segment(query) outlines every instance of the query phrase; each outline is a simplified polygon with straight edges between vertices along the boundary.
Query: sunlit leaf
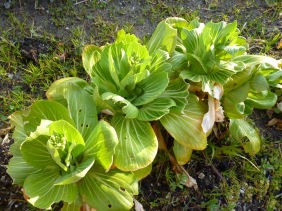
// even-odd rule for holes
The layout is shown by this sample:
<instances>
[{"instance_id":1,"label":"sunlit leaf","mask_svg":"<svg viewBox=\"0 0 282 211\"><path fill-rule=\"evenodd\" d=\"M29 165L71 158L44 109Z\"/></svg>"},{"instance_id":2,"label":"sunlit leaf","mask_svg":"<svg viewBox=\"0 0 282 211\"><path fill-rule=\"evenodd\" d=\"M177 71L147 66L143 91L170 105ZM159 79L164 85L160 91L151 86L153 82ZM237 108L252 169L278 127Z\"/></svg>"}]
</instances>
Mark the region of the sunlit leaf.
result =
<instances>
[{"instance_id":1,"label":"sunlit leaf","mask_svg":"<svg viewBox=\"0 0 282 211\"><path fill-rule=\"evenodd\" d=\"M64 105L65 104L68 108L71 117L75 123L76 127L85 139L87 138L96 125L98 120L97 117L96 106L93 97L90 93L94 91L92 89L85 80L73 77L74 78L67 78L61 79L53 83L47 91L47 95L49 99L53 99L59 102L65 101Z\"/></svg>"},{"instance_id":2,"label":"sunlit leaf","mask_svg":"<svg viewBox=\"0 0 282 211\"><path fill-rule=\"evenodd\" d=\"M75 200L78 195L78 190L76 184L72 184L60 186L55 186L54 184L59 175L59 171L55 168L47 168L42 171L28 176L24 183L23 187L27 195L30 199L28 200L32 205L42 209L46 209L50 208L53 203L56 202L62 201L62 200L66 202L71 203Z\"/></svg>"},{"instance_id":3,"label":"sunlit leaf","mask_svg":"<svg viewBox=\"0 0 282 211\"><path fill-rule=\"evenodd\" d=\"M207 139L206 135L202 129L201 125L204 114L206 110L205 106L197 99L195 95L190 94L188 101L188 106L184 109L182 113L176 112L171 112L160 119L161 123L174 139L180 144L190 148L191 149L202 150L206 148L207 144Z\"/></svg>"},{"instance_id":4,"label":"sunlit leaf","mask_svg":"<svg viewBox=\"0 0 282 211\"><path fill-rule=\"evenodd\" d=\"M177 161L179 165L185 165L190 159L192 155L192 151L193 151L191 148L184 146L180 144L176 141L175 143L174 141L173 150L174 154Z\"/></svg>"},{"instance_id":5,"label":"sunlit leaf","mask_svg":"<svg viewBox=\"0 0 282 211\"><path fill-rule=\"evenodd\" d=\"M107 173L104 172L104 169L100 169L96 167L90 172L86 176L81 182L79 187L79 191L85 201L89 206L98 210L129 210L133 205L133 200L132 196L136 192L135 188L135 184L137 181L132 173L126 173L116 170L112 170Z\"/></svg>"},{"instance_id":6,"label":"sunlit leaf","mask_svg":"<svg viewBox=\"0 0 282 211\"><path fill-rule=\"evenodd\" d=\"M112 126L108 123L102 120L101 120L90 135L86 142L84 156L93 157L95 158L96 162L100 164L105 170L109 170L109 169L113 163L113 157L115 153L115 149L118 143L118 138L116 132Z\"/></svg>"},{"instance_id":7,"label":"sunlit leaf","mask_svg":"<svg viewBox=\"0 0 282 211\"><path fill-rule=\"evenodd\" d=\"M154 159L156 155L158 148L158 144L157 139L151 126L149 122L146 122L133 119L126 119L121 116L115 115L111 122L116 131L118 135L119 140L114 157L114 163L116 167L122 170L127 171L134 171L145 167L149 165Z\"/></svg>"},{"instance_id":8,"label":"sunlit leaf","mask_svg":"<svg viewBox=\"0 0 282 211\"><path fill-rule=\"evenodd\" d=\"M254 155L259 152L260 148L260 144L261 142L260 137L258 133L253 127L252 125L245 120L239 119L231 119L230 121L229 130L230 128L231 137L241 143L244 148L245 151L251 155Z\"/></svg>"}]
</instances>

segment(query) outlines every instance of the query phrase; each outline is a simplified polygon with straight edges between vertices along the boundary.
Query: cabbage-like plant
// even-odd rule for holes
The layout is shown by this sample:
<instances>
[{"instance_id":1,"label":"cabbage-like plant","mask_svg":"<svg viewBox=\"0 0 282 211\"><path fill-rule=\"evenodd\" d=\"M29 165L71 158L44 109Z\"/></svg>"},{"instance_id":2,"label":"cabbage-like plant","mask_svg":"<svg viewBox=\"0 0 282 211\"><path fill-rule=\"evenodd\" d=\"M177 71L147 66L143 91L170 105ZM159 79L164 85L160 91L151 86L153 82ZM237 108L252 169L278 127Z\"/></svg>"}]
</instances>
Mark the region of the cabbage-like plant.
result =
<instances>
[{"instance_id":1,"label":"cabbage-like plant","mask_svg":"<svg viewBox=\"0 0 282 211\"><path fill-rule=\"evenodd\" d=\"M247 54L246 51L248 46L244 38L239 36L239 32L236 21L228 24L224 22L215 23L211 22L204 24L194 20L189 23L183 19L179 18L169 18L160 22L147 45L150 52L156 49L161 49L170 53L171 57L169 61L173 68L173 72L190 84L189 92L197 95L199 99L196 103L199 106L203 101L208 106L208 110L201 121L201 130L208 136L211 132L215 122L222 122L226 116L230 119L231 133L236 140L241 140L243 136L249 140L242 143L246 151L251 154L257 153L260 148L260 140L259 136L249 123L245 121L246 116L251 113L253 108L271 108L276 103L277 97L275 93L271 92L270 86L280 86L281 78L281 70L279 67L279 61L266 56L252 55ZM174 150L176 157L179 157L179 162L184 163L188 160L192 148L182 143L180 135L186 136L184 130L188 131L192 128L190 120L184 118L177 114L168 119L170 114L160 119L163 125L174 138L176 146ZM176 120L176 116L182 119L183 125L178 127L173 127L172 122ZM180 127L186 128L179 134ZM190 108L190 100L187 107Z\"/></svg>"},{"instance_id":2,"label":"cabbage-like plant","mask_svg":"<svg viewBox=\"0 0 282 211\"><path fill-rule=\"evenodd\" d=\"M126 171L134 171L145 167L152 163L156 155L158 147L157 138L151 125L150 122L158 120L172 111L182 112L187 104L187 98L188 94L187 85L181 78L171 78L171 65L167 63L169 56L167 52L160 49L156 49L150 53L145 45L141 44L138 38L121 30L119 31L115 42L101 47L91 46L86 46L83 53L83 64L87 72L91 77L96 91L95 97L101 112L112 115L111 124L117 132L119 140L114 157L116 167Z\"/></svg>"},{"instance_id":3,"label":"cabbage-like plant","mask_svg":"<svg viewBox=\"0 0 282 211\"><path fill-rule=\"evenodd\" d=\"M86 206L100 210L127 210L131 208L133 204L133 195L138 193L138 189L136 175L130 172L123 172L113 167L113 159L116 147L119 142L117 135L113 127L104 120L98 121L95 103L92 95L91 88L86 81L76 78L66 78L55 82L49 89L47 94L49 99L36 102L27 110L17 112L11 115L11 123L16 127L13 136L15 143L10 147L14 157L10 160L8 167L8 172L13 179L14 183L22 186L27 199L33 205L42 209L49 209L53 203L61 201L65 202L63 210L79 210L81 206Z\"/></svg>"}]
</instances>

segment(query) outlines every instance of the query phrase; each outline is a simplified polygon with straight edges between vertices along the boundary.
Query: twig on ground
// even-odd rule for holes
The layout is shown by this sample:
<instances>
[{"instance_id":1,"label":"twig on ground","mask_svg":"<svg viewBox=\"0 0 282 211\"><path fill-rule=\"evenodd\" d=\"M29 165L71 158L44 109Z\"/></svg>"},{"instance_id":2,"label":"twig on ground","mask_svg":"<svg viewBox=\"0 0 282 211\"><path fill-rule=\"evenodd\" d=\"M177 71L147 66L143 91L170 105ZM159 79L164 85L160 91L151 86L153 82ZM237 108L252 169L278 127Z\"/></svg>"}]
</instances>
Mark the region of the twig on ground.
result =
<instances>
[{"instance_id":1,"label":"twig on ground","mask_svg":"<svg viewBox=\"0 0 282 211\"><path fill-rule=\"evenodd\" d=\"M82 0L82 1L74 3L74 5L76 5L87 2L89 0Z\"/></svg>"}]
</instances>

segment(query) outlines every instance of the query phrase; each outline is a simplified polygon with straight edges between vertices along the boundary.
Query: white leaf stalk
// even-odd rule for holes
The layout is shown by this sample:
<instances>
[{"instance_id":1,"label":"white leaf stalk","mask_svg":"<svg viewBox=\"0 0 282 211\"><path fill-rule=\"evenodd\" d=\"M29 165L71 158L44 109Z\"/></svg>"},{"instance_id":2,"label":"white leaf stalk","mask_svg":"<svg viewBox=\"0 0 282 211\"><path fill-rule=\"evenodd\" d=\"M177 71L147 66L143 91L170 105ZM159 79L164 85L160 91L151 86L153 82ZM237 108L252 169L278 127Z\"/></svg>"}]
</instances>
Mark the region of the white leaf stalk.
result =
<instances>
[{"instance_id":1,"label":"white leaf stalk","mask_svg":"<svg viewBox=\"0 0 282 211\"><path fill-rule=\"evenodd\" d=\"M208 105L209 109L207 113L204 114L203 120L201 125L203 130L206 134L209 134L213 128L214 122L223 122L224 120L224 111L220 103L220 100L223 95L223 87L219 84L215 84L214 87L212 95L214 96L208 95Z\"/></svg>"}]
</instances>

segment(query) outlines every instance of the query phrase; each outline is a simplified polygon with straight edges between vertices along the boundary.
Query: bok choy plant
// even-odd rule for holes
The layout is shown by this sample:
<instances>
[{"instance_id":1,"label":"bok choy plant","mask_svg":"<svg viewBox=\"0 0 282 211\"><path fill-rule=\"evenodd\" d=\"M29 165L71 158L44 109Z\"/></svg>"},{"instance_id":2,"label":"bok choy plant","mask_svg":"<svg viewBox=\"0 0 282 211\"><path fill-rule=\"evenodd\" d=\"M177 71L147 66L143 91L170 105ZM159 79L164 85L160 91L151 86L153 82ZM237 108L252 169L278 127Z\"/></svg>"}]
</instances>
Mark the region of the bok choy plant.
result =
<instances>
[{"instance_id":1,"label":"bok choy plant","mask_svg":"<svg viewBox=\"0 0 282 211\"><path fill-rule=\"evenodd\" d=\"M101 112L112 115L110 122L117 132L119 140L114 157L116 167L125 171L133 171L144 168L152 163L156 155L158 147L158 141L150 122L158 120L172 111L182 111L186 105L188 93L187 88L188 85L180 78L171 79L170 76L172 67L167 61L169 57L168 53L160 49L156 49L150 53L145 45L141 44L138 38L121 30L119 31L115 42L101 47L91 46L86 46L83 53L83 64L87 72L91 76L95 89L95 100L99 102L98 106Z\"/></svg>"},{"instance_id":2,"label":"bok choy plant","mask_svg":"<svg viewBox=\"0 0 282 211\"><path fill-rule=\"evenodd\" d=\"M278 96L272 91L272 87L281 88L282 75L281 62L267 56L247 54L248 46L245 38L240 37L236 22L230 23L221 22L204 24L195 19L189 23L181 18L169 18L159 23L148 43L144 44L134 35L119 31L115 42L101 47L90 45L85 47L82 56L83 65L91 80L90 84L81 78L64 78L53 83L47 92L47 99L36 102L27 110L14 113L10 116L11 124L15 126L14 136L15 142L10 149L13 155L8 167L8 172L16 184L22 186L30 203L42 209L50 208L54 202L65 201L63 210L79 210L83 206L100 210L129 210L133 205L133 195L138 194L138 180L149 174L159 146L165 145L162 134L165 130L174 138L173 151L178 164L183 165L189 161L193 150L204 150L207 146L207 138L216 126L215 122L224 122L228 125L231 139L239 142L247 153L254 155L260 150L260 136L247 119L253 108L264 109L274 107Z\"/></svg>"},{"instance_id":3,"label":"bok choy plant","mask_svg":"<svg viewBox=\"0 0 282 211\"><path fill-rule=\"evenodd\" d=\"M8 168L8 172L11 176L16 184L22 186L28 201L33 205L42 209L49 209L54 202L65 201L64 210L80 210L80 207L84 205L99 210L125 210L130 209L133 205L133 195L138 193L138 186L136 176L130 172L123 172L113 167L113 159L116 147L119 143L117 135L114 128L104 120L98 121L95 103L91 94L91 88L86 81L76 78L67 78L56 81L47 92L48 100L42 100L35 103L27 110L17 112L11 115L11 123L16 127L13 136L15 143L11 146L11 150L13 157L9 163Z\"/></svg>"},{"instance_id":4,"label":"bok choy plant","mask_svg":"<svg viewBox=\"0 0 282 211\"><path fill-rule=\"evenodd\" d=\"M239 141L244 137L248 139L242 144L247 152L251 154L257 153L260 148L260 138L256 131L246 120L247 115L250 114L253 108L270 108L275 105L277 98L276 94L271 91L270 86L280 86L282 76L278 61L266 56L246 54L248 47L245 39L239 36L239 32L236 21L228 24L224 22L215 23L211 22L204 24L194 20L189 23L183 19L179 18L169 18L159 23L147 45L149 50L160 49L172 53L169 62L172 66L174 74L177 74L190 85L189 92L195 94L199 100L195 102L188 101L188 109L193 103L198 106L202 103L206 104L208 110L204 115L201 121L201 129L207 136L211 133L215 122L222 122L227 116L230 120L230 132L232 137ZM180 117L177 113L173 118L167 119L166 115L159 120L176 141L176 146L174 150L176 157L183 158L190 147L182 143L179 136L179 127L172 127L173 121L176 121L176 116ZM190 130L192 126L187 125L186 131ZM186 163L188 156L186 156L182 163ZM185 122L191 120L180 118Z\"/></svg>"}]
</instances>

